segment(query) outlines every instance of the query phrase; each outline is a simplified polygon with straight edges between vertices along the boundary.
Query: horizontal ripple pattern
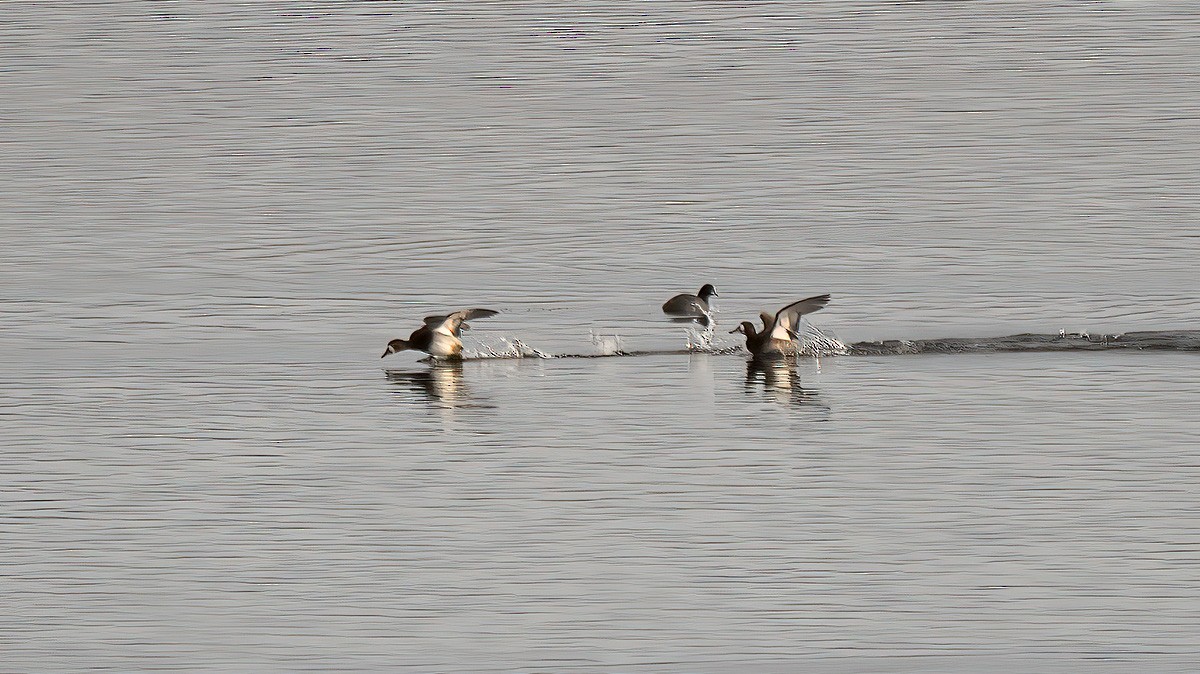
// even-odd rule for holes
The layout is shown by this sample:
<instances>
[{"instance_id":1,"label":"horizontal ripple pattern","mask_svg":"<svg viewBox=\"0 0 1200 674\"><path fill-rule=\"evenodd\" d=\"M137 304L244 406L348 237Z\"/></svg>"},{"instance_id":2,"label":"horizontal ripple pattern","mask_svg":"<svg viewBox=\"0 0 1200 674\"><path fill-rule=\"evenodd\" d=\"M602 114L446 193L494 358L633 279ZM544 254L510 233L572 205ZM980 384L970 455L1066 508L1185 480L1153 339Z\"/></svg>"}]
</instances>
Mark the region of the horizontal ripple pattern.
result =
<instances>
[{"instance_id":1,"label":"horizontal ripple pattern","mask_svg":"<svg viewBox=\"0 0 1200 674\"><path fill-rule=\"evenodd\" d=\"M872 3L522 3L7 3L0 21L0 171L0 539L0 653L13 671L729 672L1193 671L1199 633L1195 342L1200 164L1200 26L1187 3ZM834 301L811 321L858 355L758 365L733 356L735 322L826 291ZM520 342L545 354L639 353L639 358L491 359L442 366L379 353L426 315L471 305L501 310L467 334L470 350ZM662 320L661 301L709 282L718 287L715 354L684 354L685 327Z\"/></svg>"}]
</instances>

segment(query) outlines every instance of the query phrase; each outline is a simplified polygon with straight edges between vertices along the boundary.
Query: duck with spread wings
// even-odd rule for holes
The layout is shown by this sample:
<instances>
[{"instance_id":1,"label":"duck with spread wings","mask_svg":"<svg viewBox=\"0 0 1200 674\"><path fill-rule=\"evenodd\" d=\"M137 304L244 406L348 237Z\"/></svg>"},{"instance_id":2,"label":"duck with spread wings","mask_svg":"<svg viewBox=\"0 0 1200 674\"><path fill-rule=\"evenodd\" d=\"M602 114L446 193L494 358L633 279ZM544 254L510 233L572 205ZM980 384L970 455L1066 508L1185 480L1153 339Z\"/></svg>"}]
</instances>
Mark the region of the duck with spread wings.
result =
<instances>
[{"instance_id":1,"label":"duck with spread wings","mask_svg":"<svg viewBox=\"0 0 1200 674\"><path fill-rule=\"evenodd\" d=\"M411 333L408 339L394 339L389 342L381 358L396 353L407 350L419 350L438 358L461 359L462 348L461 331L471 328L465 321L474 319L491 317L500 312L488 309L474 308L462 310L446 315L427 316L423 319L424 324Z\"/></svg>"},{"instance_id":2,"label":"duck with spread wings","mask_svg":"<svg viewBox=\"0 0 1200 674\"><path fill-rule=\"evenodd\" d=\"M753 323L749 321L743 321L729 334L742 333L746 338L746 348L755 359L780 357L794 352L794 340L799 339L800 320L802 316L822 309L831 301L829 293L800 300L784 307L773 315L766 312L761 312L760 317L764 325L761 332L757 331Z\"/></svg>"}]
</instances>

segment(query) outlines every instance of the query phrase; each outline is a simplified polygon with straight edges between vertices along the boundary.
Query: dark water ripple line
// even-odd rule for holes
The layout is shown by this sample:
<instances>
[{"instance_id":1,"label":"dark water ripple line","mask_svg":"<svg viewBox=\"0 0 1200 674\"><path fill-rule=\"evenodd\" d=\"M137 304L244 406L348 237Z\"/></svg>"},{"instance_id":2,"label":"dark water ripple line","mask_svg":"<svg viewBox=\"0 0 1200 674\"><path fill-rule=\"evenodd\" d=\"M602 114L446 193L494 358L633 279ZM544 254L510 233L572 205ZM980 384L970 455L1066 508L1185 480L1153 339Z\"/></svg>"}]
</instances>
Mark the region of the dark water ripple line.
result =
<instances>
[{"instance_id":1,"label":"dark water ripple line","mask_svg":"<svg viewBox=\"0 0 1200 674\"><path fill-rule=\"evenodd\" d=\"M1098 351L1120 349L1182 351L1200 351L1200 330L1181 330L1177 331L1141 331L1112 335L1090 335L1086 333L1070 333L1048 334L1028 333L999 337L965 338L943 338L923 340L890 340L871 342L859 342L849 346L849 355L902 355L932 353L996 353L1062 351Z\"/></svg>"},{"instance_id":2,"label":"dark water ripple line","mask_svg":"<svg viewBox=\"0 0 1200 674\"><path fill-rule=\"evenodd\" d=\"M1177 351L1200 351L1200 330L1179 330L1175 331L1140 331L1117 334L1060 333L1056 334L1028 333L995 337L944 338L909 340L864 341L851 344L839 351L800 352L799 356L863 356L973 353L977 354L1018 352L1136 350ZM465 361L513 360L528 359L588 359L705 354L717 356L747 354L740 346L705 349L617 350L607 353L546 353L514 340L512 351L496 352L466 357ZM431 357L419 362L435 362Z\"/></svg>"}]
</instances>

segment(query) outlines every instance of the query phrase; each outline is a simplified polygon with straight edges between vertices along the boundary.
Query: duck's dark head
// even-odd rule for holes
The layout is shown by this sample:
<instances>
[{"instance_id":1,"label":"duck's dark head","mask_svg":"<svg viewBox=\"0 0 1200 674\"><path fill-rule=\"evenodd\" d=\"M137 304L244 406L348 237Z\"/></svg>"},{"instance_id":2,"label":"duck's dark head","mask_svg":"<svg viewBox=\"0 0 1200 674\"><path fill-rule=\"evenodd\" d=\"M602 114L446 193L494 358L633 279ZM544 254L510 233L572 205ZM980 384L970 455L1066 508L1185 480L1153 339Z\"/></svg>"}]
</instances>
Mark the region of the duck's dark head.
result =
<instances>
[{"instance_id":1,"label":"duck's dark head","mask_svg":"<svg viewBox=\"0 0 1200 674\"><path fill-rule=\"evenodd\" d=\"M749 338L755 335L755 329L752 323L748 321L742 321L735 329L731 330L729 334L740 333L745 335Z\"/></svg>"},{"instance_id":2,"label":"duck's dark head","mask_svg":"<svg viewBox=\"0 0 1200 674\"><path fill-rule=\"evenodd\" d=\"M712 284L705 284L698 293L698 297L706 301L711 297L715 296L719 296Z\"/></svg>"},{"instance_id":3,"label":"duck's dark head","mask_svg":"<svg viewBox=\"0 0 1200 674\"><path fill-rule=\"evenodd\" d=\"M393 339L388 343L385 351L380 358L382 358L395 353L407 350L411 348L408 342L402 339Z\"/></svg>"}]
</instances>

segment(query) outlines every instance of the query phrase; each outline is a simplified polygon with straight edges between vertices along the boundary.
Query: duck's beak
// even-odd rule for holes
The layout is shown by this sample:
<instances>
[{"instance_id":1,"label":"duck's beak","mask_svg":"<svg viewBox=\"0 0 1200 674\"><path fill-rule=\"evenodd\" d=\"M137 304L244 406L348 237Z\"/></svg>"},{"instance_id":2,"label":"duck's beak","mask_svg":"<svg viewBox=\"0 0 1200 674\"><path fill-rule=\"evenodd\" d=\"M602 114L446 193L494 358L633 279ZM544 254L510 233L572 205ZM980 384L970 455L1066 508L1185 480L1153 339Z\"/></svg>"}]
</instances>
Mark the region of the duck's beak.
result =
<instances>
[{"instance_id":1,"label":"duck's beak","mask_svg":"<svg viewBox=\"0 0 1200 674\"><path fill-rule=\"evenodd\" d=\"M740 333L744 330L741 328L743 327L739 326L738 327L730 331L729 330L729 334Z\"/></svg>"},{"instance_id":2,"label":"duck's beak","mask_svg":"<svg viewBox=\"0 0 1200 674\"><path fill-rule=\"evenodd\" d=\"M394 350L393 348L389 346L381 356L381 358L383 358L396 352Z\"/></svg>"}]
</instances>

